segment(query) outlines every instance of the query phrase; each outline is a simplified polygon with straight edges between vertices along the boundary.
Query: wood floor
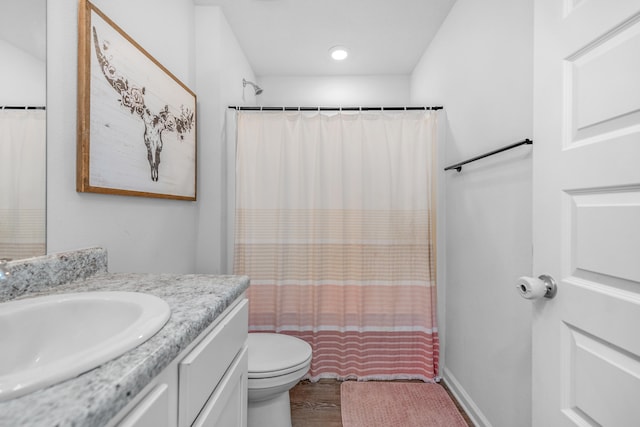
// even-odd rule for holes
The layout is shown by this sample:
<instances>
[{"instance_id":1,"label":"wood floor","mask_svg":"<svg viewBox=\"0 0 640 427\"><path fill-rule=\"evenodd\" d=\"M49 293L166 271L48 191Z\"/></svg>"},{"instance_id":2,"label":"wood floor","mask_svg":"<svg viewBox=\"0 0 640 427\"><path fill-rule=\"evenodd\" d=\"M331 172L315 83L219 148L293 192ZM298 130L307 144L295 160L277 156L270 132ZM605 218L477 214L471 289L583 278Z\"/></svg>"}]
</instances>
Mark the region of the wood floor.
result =
<instances>
[{"instance_id":1,"label":"wood floor","mask_svg":"<svg viewBox=\"0 0 640 427\"><path fill-rule=\"evenodd\" d=\"M292 418L292 427L342 427L341 413L340 408L340 381L324 379L315 383L305 380L297 384L290 392L290 399Z\"/></svg>"},{"instance_id":2,"label":"wood floor","mask_svg":"<svg viewBox=\"0 0 640 427\"><path fill-rule=\"evenodd\" d=\"M290 398L292 417L292 427L342 427L341 413L340 408L340 386L341 382L334 380L324 379L312 384L307 380L302 381L293 388L290 392ZM471 421L452 396L457 407L469 426L473 426ZM445 385L441 383L448 393L449 391Z\"/></svg>"}]
</instances>

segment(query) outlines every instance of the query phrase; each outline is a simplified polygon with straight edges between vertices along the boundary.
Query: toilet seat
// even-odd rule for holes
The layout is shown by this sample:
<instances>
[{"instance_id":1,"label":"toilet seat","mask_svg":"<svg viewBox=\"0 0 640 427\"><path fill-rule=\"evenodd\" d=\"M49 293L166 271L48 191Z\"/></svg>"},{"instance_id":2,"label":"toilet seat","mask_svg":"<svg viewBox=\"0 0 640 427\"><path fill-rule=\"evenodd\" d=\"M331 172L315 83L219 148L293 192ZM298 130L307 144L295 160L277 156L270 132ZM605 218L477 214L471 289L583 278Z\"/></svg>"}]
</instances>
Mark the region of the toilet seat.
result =
<instances>
[{"instance_id":1,"label":"toilet seat","mask_svg":"<svg viewBox=\"0 0 640 427\"><path fill-rule=\"evenodd\" d=\"M283 427L292 427L291 418L289 392L304 376L309 370L311 364L312 350L310 345L301 339L283 334L271 333L250 333L247 340L248 354L248 368L247 389L248 407L247 426L252 427L274 426Z\"/></svg>"},{"instance_id":2,"label":"toilet seat","mask_svg":"<svg viewBox=\"0 0 640 427\"><path fill-rule=\"evenodd\" d=\"M248 338L249 357L248 366L248 378L253 379L268 378L282 376L305 368L308 369L312 355L312 350L310 345L303 340L290 336L282 334L266 333L249 333Z\"/></svg>"}]
</instances>

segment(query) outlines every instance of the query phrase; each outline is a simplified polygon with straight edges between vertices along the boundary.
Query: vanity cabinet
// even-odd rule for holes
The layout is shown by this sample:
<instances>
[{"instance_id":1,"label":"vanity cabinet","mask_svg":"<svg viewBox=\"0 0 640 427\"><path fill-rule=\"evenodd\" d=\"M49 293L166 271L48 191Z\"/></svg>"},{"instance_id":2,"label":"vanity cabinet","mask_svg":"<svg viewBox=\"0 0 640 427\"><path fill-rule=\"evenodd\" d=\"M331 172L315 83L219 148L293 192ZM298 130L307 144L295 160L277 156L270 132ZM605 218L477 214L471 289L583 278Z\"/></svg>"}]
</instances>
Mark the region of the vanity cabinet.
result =
<instances>
[{"instance_id":1,"label":"vanity cabinet","mask_svg":"<svg viewBox=\"0 0 640 427\"><path fill-rule=\"evenodd\" d=\"M248 357L246 344L248 331L248 301L242 296L233 303L175 359L136 396L109 424L110 426L133 427L246 426L247 414L247 383Z\"/></svg>"}]
</instances>

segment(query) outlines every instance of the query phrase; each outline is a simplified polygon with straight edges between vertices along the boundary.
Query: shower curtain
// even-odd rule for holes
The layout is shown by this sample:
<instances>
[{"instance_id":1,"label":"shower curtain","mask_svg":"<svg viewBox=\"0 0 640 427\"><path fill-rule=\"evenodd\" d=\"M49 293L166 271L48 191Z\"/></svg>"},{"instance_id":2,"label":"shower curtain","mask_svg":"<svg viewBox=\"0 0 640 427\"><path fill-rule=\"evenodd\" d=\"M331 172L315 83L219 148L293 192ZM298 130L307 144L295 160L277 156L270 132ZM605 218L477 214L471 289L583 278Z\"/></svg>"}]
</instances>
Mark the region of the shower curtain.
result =
<instances>
[{"instance_id":1,"label":"shower curtain","mask_svg":"<svg viewBox=\"0 0 640 427\"><path fill-rule=\"evenodd\" d=\"M280 332L301 338L312 345L313 357L308 377L313 381L326 377L342 379L420 379L433 382L438 372L438 334L436 322L435 233L433 168L437 113L429 111L400 112L238 112L237 122L236 191L234 273L249 275L250 331Z\"/></svg>"},{"instance_id":2,"label":"shower curtain","mask_svg":"<svg viewBox=\"0 0 640 427\"><path fill-rule=\"evenodd\" d=\"M4 110L0 111L0 258L16 259L45 254L45 235L46 127L46 112L42 110Z\"/></svg>"}]
</instances>

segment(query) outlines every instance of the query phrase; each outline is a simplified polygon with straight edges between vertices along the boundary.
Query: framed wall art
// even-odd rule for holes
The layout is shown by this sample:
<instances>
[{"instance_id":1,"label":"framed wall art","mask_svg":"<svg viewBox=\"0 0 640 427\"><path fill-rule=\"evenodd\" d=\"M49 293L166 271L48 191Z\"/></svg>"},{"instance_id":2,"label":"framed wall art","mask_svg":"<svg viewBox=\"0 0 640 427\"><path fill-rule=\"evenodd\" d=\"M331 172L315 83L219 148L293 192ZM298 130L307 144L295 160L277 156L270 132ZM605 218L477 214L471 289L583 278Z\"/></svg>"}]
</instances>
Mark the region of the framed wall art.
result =
<instances>
[{"instance_id":1,"label":"framed wall art","mask_svg":"<svg viewBox=\"0 0 640 427\"><path fill-rule=\"evenodd\" d=\"M196 95L90 2L82 0L79 7L78 106L77 175L77 191L186 200L196 200Z\"/></svg>"}]
</instances>

